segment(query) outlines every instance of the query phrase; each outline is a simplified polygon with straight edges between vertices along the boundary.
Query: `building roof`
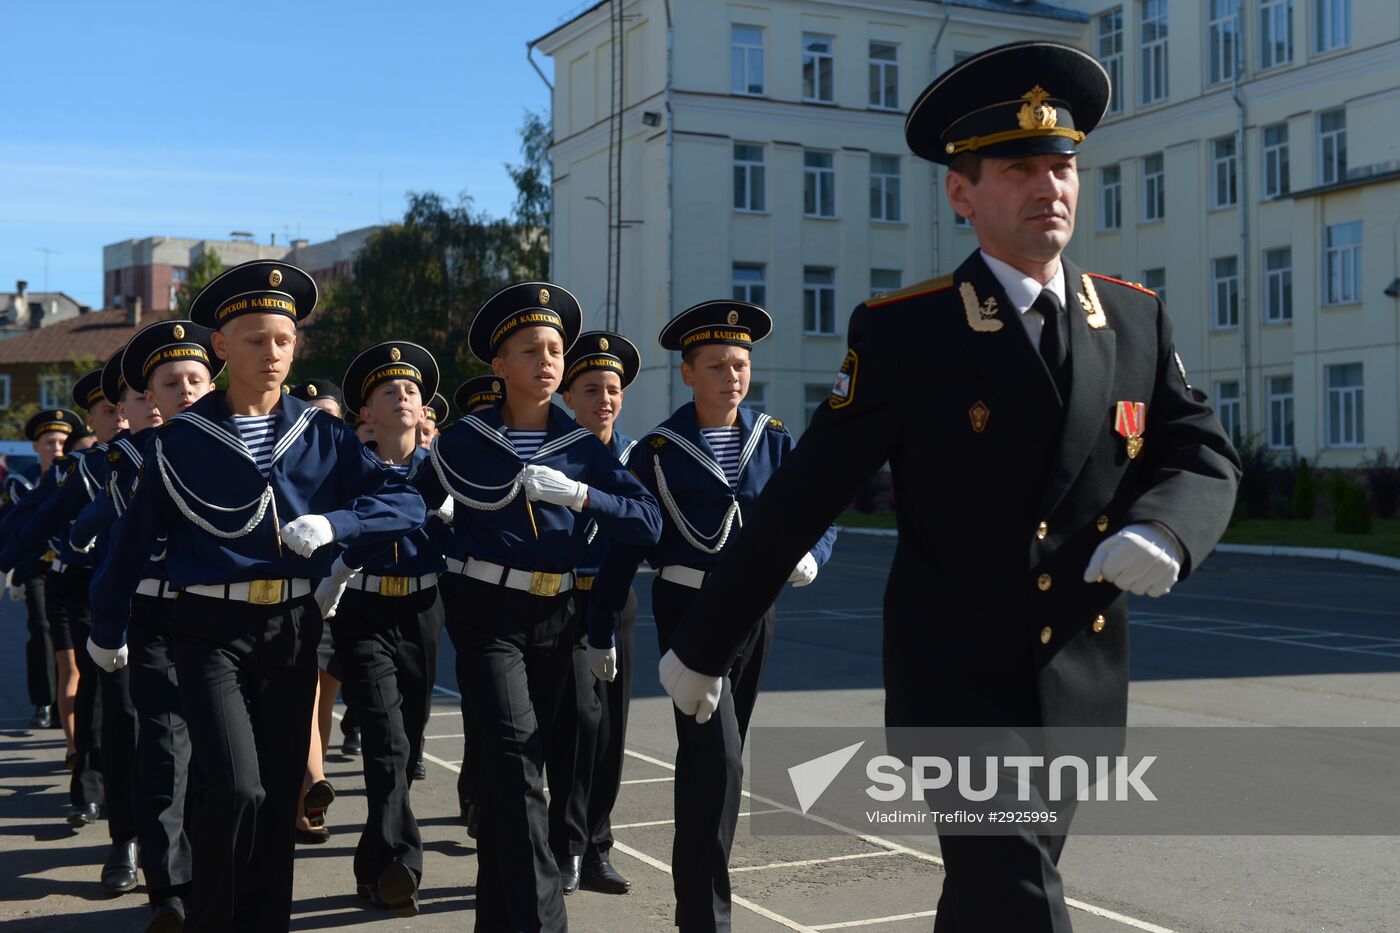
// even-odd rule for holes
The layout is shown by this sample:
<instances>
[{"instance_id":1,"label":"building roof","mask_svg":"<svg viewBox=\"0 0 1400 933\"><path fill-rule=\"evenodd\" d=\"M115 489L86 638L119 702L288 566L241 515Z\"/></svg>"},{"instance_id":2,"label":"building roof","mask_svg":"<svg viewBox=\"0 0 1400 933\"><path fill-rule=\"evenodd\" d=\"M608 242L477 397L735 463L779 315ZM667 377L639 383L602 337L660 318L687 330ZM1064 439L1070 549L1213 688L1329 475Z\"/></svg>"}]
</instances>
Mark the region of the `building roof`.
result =
<instances>
[{"instance_id":1,"label":"building roof","mask_svg":"<svg viewBox=\"0 0 1400 933\"><path fill-rule=\"evenodd\" d=\"M171 316L174 312L155 310L143 314L140 325L127 325L127 312L121 308L88 313L68 319L0 341L0 366L24 363L67 363L78 357L93 357L102 361L118 349L142 326Z\"/></svg>"}]
</instances>

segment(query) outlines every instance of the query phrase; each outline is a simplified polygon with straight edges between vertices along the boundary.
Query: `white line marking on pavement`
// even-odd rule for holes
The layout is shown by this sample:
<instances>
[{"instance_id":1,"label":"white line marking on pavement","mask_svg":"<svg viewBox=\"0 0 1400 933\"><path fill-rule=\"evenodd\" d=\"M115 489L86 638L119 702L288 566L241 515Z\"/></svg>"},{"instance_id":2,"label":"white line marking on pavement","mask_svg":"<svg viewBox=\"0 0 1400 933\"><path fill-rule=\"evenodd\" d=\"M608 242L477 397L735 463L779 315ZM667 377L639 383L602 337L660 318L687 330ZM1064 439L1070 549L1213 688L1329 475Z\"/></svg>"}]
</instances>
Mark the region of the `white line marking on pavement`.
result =
<instances>
[{"instance_id":1,"label":"white line marking on pavement","mask_svg":"<svg viewBox=\"0 0 1400 933\"><path fill-rule=\"evenodd\" d=\"M674 824L674 819L666 819L645 821L623 824L612 824L611 828L615 830L651 827ZM777 809L762 809L760 810L742 810L737 814L738 818L750 817L757 814L767 814L783 812Z\"/></svg>"},{"instance_id":2,"label":"white line marking on pavement","mask_svg":"<svg viewBox=\"0 0 1400 933\"><path fill-rule=\"evenodd\" d=\"M799 867L862 859L884 857L899 854L891 851L883 850L872 852L865 852L813 859L795 861L772 863L761 865L733 867L729 869L730 874L745 872L754 872L774 869Z\"/></svg>"},{"instance_id":3,"label":"white line marking on pavement","mask_svg":"<svg viewBox=\"0 0 1400 933\"><path fill-rule=\"evenodd\" d=\"M928 910L863 920L847 921L820 925L813 927L814 930L822 931L860 927L865 927L905 920L920 919L935 916L936 910Z\"/></svg>"},{"instance_id":4,"label":"white line marking on pavement","mask_svg":"<svg viewBox=\"0 0 1400 933\"><path fill-rule=\"evenodd\" d=\"M431 739L458 739L465 738L465 733L456 733L452 734L429 735L422 737L426 740Z\"/></svg>"},{"instance_id":5,"label":"white line marking on pavement","mask_svg":"<svg viewBox=\"0 0 1400 933\"><path fill-rule=\"evenodd\" d=\"M1155 628L1173 631L1272 643L1291 647L1394 658L1400 650L1400 640L1391 640L1369 635L1330 632L1323 630L1266 624L1242 623L1202 616L1175 617L1177 621L1190 621L1222 624L1205 627L1175 624L1155 618L1146 619L1138 618L1132 620L1131 626ZM1368 640L1372 643L1357 646L1320 644L1296 640L1303 638L1318 638L1323 637L1353 637ZM1251 634L1260 631L1286 631L1298 633L1293 635L1273 635Z\"/></svg>"},{"instance_id":6,"label":"white line marking on pavement","mask_svg":"<svg viewBox=\"0 0 1400 933\"><path fill-rule=\"evenodd\" d=\"M1356 614L1373 615L1394 618L1400 615L1394 611L1321 605L1267 600L1242 597L1234 597L1189 593L1176 593L1173 598L1178 599L1231 602L1299 609L1313 609L1336 613L1336 612Z\"/></svg>"},{"instance_id":7,"label":"white line marking on pavement","mask_svg":"<svg viewBox=\"0 0 1400 933\"><path fill-rule=\"evenodd\" d=\"M626 785L648 784L655 783L667 783L675 781L674 777L661 777L657 778L646 778L622 780L619 784Z\"/></svg>"}]
</instances>

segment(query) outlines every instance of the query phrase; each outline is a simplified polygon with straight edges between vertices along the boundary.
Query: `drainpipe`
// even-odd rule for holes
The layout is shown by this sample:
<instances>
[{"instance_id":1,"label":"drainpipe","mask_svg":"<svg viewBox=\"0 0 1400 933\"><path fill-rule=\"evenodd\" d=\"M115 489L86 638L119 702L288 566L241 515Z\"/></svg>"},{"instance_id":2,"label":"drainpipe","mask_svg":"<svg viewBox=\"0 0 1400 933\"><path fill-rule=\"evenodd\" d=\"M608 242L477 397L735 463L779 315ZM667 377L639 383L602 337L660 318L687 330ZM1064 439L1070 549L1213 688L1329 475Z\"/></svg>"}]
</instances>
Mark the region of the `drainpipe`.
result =
<instances>
[{"instance_id":1,"label":"drainpipe","mask_svg":"<svg viewBox=\"0 0 1400 933\"><path fill-rule=\"evenodd\" d=\"M666 187L667 285L667 315L674 313L675 303L674 271L675 265L674 208L674 116L672 95L673 83L674 32L670 0L664 0L666 23L666 75L664 91L664 106L667 118L666 135L666 161L667 183ZM667 412L675 411L675 372L668 368L666 376Z\"/></svg>"},{"instance_id":2,"label":"drainpipe","mask_svg":"<svg viewBox=\"0 0 1400 933\"><path fill-rule=\"evenodd\" d=\"M940 249L941 231L941 203L943 199L936 190L931 200L932 204L932 223L933 227L932 250L932 267L933 275L937 276L942 274L940 262L941 253ZM942 37L949 23L951 12L946 0L943 0L943 19L940 25L932 47L933 62L937 63L937 56ZM938 174L936 168L933 175L935 188L937 184Z\"/></svg>"},{"instance_id":3,"label":"drainpipe","mask_svg":"<svg viewBox=\"0 0 1400 933\"><path fill-rule=\"evenodd\" d=\"M1239 291L1240 369L1240 436L1243 442L1249 439L1250 411L1250 369L1249 296L1252 285L1249 269L1249 205L1247 180L1249 164L1245 150L1247 113L1245 103L1240 94L1239 77L1244 64L1242 51L1244 38L1244 16L1237 13L1236 62L1232 77L1232 96L1238 110L1237 159L1239 254L1240 286Z\"/></svg>"}]
</instances>

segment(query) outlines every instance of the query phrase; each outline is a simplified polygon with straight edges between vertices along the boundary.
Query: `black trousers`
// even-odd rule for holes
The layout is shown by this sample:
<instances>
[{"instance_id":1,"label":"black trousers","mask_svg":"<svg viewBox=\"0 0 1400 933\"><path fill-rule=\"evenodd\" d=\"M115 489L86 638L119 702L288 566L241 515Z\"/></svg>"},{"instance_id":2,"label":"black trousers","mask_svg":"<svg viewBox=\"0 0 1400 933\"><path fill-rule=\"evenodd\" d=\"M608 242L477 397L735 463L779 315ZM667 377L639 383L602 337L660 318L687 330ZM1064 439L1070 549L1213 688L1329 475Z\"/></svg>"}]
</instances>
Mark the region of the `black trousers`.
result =
<instances>
[{"instance_id":1,"label":"black trousers","mask_svg":"<svg viewBox=\"0 0 1400 933\"><path fill-rule=\"evenodd\" d=\"M632 590L617 623L614 640L618 653L618 675L612 683L594 680L593 686L600 703L600 718L592 777L588 792L587 816L590 848L605 856L613 845L610 817L620 791L625 751L626 729L632 693L635 658L635 620L638 604L636 592Z\"/></svg>"},{"instance_id":2,"label":"black trousers","mask_svg":"<svg viewBox=\"0 0 1400 933\"><path fill-rule=\"evenodd\" d=\"M26 671L29 702L37 708L54 704L56 699L56 674L53 643L51 638L46 611L45 580L43 574L25 581L25 601L27 614Z\"/></svg>"},{"instance_id":3,"label":"black trousers","mask_svg":"<svg viewBox=\"0 0 1400 933\"><path fill-rule=\"evenodd\" d=\"M456 654L460 656L465 647L452 634L455 626L459 631L473 615L475 609L461 592L466 583L467 577L451 572L440 575L439 585L449 636L452 640ZM464 812L469 803L480 800L479 756L476 752L479 743L473 738L471 718L464 713L463 720L464 739L462 759L459 770L457 785L459 803ZM434 683L436 660L434 658ZM462 704L465 712L465 696Z\"/></svg>"},{"instance_id":4,"label":"black trousers","mask_svg":"<svg viewBox=\"0 0 1400 933\"><path fill-rule=\"evenodd\" d=\"M584 855L588 841L588 799L596 755L597 738L602 710L593 686L596 679L588 665L582 612L587 594L576 593L576 606L568 637L572 644L571 659L557 712L547 731L546 774L549 791L549 845L557 858Z\"/></svg>"},{"instance_id":5,"label":"black trousers","mask_svg":"<svg viewBox=\"0 0 1400 933\"><path fill-rule=\"evenodd\" d=\"M1016 836L965 836L940 834L940 847L945 869L945 879L935 918L934 933L979 933L990 930L1014 930L1020 933L1071 933L1071 923L1057 864L1067 836L1039 836L1027 830Z\"/></svg>"},{"instance_id":6,"label":"black trousers","mask_svg":"<svg viewBox=\"0 0 1400 933\"><path fill-rule=\"evenodd\" d=\"M173 624L174 601L139 595L133 597L131 622L128 627L130 694L138 717L136 819L141 861L150 897L155 900L186 890L192 879L191 845L186 831L189 776L191 753L189 735L180 701L174 649Z\"/></svg>"},{"instance_id":7,"label":"black trousers","mask_svg":"<svg viewBox=\"0 0 1400 933\"><path fill-rule=\"evenodd\" d=\"M100 758L105 796L105 809L110 837L115 842L124 842L137 837L136 777L138 734L137 714L130 692L130 666L110 673L96 669L101 691L101 753ZM82 651L86 654L85 639Z\"/></svg>"},{"instance_id":8,"label":"black trousers","mask_svg":"<svg viewBox=\"0 0 1400 933\"><path fill-rule=\"evenodd\" d=\"M354 873L358 884L373 885L390 862L401 862L422 877L422 844L409 793L411 763L421 754L423 730L431 695L429 655L437 650L431 634L441 627L442 603L435 587L399 598L348 589L331 621L346 704L356 710L360 728L368 814L354 857Z\"/></svg>"},{"instance_id":9,"label":"black trousers","mask_svg":"<svg viewBox=\"0 0 1400 933\"><path fill-rule=\"evenodd\" d=\"M774 611L771 607L756 623L732 662L717 710L704 725L673 708L678 740L674 789L675 825L672 859L673 881L677 904L675 922L683 932L730 930L731 896L728 867L741 802L743 744L773 636ZM670 635L699 591L658 579L653 583L653 609L662 655L668 650Z\"/></svg>"},{"instance_id":10,"label":"black trousers","mask_svg":"<svg viewBox=\"0 0 1400 933\"><path fill-rule=\"evenodd\" d=\"M174 617L176 667L180 698L190 736L196 793L190 829L194 867L187 928L200 931L287 931L289 924L293 885L294 826L310 741L309 727L317 679L317 651L323 623L311 595L269 607L183 593L175 602Z\"/></svg>"},{"instance_id":11,"label":"black trousers","mask_svg":"<svg viewBox=\"0 0 1400 933\"><path fill-rule=\"evenodd\" d=\"M458 681L463 693L464 717L473 723L468 729L479 742L472 752L478 757L482 814L478 839L478 875L476 889L476 930L521 933L568 930L558 869L548 844L548 816L543 789L544 749L548 740L546 731L560 705L574 651L569 634L574 604L569 594L542 598L464 577L453 606L472 606L469 622L450 614L446 623L457 650Z\"/></svg>"},{"instance_id":12,"label":"black trousers","mask_svg":"<svg viewBox=\"0 0 1400 933\"><path fill-rule=\"evenodd\" d=\"M48 572L45 583L45 598L50 630L56 650L72 647L79 678L74 711L74 740L76 759L70 782L70 803L77 808L92 803L102 805L105 799L101 764L101 672L86 650L90 624L88 594L91 572L89 568L71 567L60 573Z\"/></svg>"}]
</instances>

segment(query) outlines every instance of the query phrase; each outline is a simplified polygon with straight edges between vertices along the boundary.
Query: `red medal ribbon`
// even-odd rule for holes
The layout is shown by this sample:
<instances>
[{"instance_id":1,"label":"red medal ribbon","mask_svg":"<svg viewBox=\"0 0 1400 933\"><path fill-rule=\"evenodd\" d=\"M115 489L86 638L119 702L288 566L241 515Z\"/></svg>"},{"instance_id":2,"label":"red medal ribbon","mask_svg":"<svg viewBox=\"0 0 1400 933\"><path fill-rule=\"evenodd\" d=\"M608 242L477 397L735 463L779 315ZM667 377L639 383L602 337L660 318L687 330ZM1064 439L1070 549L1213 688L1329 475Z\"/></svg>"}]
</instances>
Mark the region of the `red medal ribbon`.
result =
<instances>
[{"instance_id":1,"label":"red medal ribbon","mask_svg":"<svg viewBox=\"0 0 1400 933\"><path fill-rule=\"evenodd\" d=\"M1145 426L1145 402L1118 401L1117 406L1115 424L1115 431L1126 438L1142 436Z\"/></svg>"}]
</instances>

